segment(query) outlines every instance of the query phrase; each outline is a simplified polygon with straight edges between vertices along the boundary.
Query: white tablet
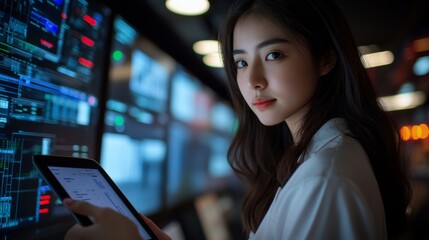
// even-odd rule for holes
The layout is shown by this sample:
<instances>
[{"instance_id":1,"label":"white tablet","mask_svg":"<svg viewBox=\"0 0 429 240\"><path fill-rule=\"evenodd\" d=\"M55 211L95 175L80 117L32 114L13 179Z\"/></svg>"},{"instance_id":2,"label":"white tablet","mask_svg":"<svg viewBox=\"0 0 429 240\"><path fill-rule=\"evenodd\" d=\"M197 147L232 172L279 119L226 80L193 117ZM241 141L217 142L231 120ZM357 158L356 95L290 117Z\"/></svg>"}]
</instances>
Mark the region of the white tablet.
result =
<instances>
[{"instance_id":1,"label":"white tablet","mask_svg":"<svg viewBox=\"0 0 429 240\"><path fill-rule=\"evenodd\" d=\"M54 191L61 199L70 198L77 200L82 200L101 207L108 207L126 216L137 225L142 238L146 240L151 239L158 239L139 214L119 189L108 175L97 162L91 159L59 156L47 155L33 155L33 162L34 164L46 181L47 183L51 185ZM74 218L83 226L87 226L92 224L91 220L86 216L73 213Z\"/></svg>"}]
</instances>

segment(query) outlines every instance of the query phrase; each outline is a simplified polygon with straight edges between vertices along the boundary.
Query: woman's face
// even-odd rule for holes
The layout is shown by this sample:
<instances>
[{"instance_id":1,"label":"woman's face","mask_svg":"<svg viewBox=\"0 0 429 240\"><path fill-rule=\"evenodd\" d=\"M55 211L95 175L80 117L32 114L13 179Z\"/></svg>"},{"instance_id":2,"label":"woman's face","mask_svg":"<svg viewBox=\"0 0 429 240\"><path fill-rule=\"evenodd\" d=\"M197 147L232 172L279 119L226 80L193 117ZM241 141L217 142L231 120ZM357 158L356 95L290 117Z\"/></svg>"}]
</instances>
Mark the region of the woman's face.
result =
<instances>
[{"instance_id":1,"label":"woman's face","mask_svg":"<svg viewBox=\"0 0 429 240\"><path fill-rule=\"evenodd\" d=\"M274 125L284 121L289 125L299 124L306 111L306 107L314 93L321 74L321 70L314 60L309 50L304 43L300 42L289 33L268 19L258 15L251 15L239 20L234 29L233 42L233 55L237 70L237 82L240 90L248 105L264 125Z\"/></svg>"}]
</instances>

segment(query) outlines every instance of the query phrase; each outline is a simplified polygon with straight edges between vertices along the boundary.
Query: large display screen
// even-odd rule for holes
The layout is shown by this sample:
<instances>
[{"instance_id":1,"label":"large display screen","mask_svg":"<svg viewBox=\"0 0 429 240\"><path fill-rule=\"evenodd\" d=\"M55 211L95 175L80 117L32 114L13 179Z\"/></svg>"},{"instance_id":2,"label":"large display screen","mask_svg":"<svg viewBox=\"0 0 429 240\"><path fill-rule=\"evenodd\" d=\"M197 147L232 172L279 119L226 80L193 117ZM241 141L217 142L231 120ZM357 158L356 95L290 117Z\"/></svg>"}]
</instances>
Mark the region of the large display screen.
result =
<instances>
[{"instance_id":1,"label":"large display screen","mask_svg":"<svg viewBox=\"0 0 429 240\"><path fill-rule=\"evenodd\" d=\"M189 73L184 68L178 67L175 72L172 78L171 89L171 121L169 125L168 138L168 154L166 195L168 207L195 197L207 191L219 188L226 183L224 179L232 176L232 170L227 161L227 152L234 130L235 115L230 105L217 98L215 94Z\"/></svg>"},{"instance_id":2,"label":"large display screen","mask_svg":"<svg viewBox=\"0 0 429 240\"><path fill-rule=\"evenodd\" d=\"M0 235L10 239L25 238L23 232L30 232L29 228L37 228L41 233L43 226L53 226L62 217L71 217L56 198L51 189L42 179L32 165L32 154L50 154L87 157L97 157L97 125L99 121L99 103L104 73L105 45L108 34L111 11L108 7L86 0L0 0L0 7L0 179Z\"/></svg>"},{"instance_id":3,"label":"large display screen","mask_svg":"<svg viewBox=\"0 0 429 240\"><path fill-rule=\"evenodd\" d=\"M162 207L163 200L164 172L163 168L167 154L167 126L169 122L168 104L169 100L169 89L171 70L175 62L144 37L130 24L124 18L117 16L114 21L114 29L110 61L109 82L105 119L105 128L102 139L101 158L100 162L103 167L138 211L148 214L154 213Z\"/></svg>"}]
</instances>

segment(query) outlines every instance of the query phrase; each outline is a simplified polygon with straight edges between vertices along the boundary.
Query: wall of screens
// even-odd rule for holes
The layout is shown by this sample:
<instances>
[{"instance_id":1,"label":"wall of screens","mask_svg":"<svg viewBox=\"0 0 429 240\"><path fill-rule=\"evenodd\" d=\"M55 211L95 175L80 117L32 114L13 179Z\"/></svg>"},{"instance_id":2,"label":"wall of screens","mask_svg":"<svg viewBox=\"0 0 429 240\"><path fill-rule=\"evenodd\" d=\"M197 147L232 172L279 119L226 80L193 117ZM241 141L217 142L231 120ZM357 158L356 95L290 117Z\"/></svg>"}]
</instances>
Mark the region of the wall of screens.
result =
<instances>
[{"instance_id":1,"label":"wall of screens","mask_svg":"<svg viewBox=\"0 0 429 240\"><path fill-rule=\"evenodd\" d=\"M162 206L163 176L163 168L167 154L167 127L169 123L168 109L170 77L175 62L143 36L124 19L119 16L115 18L110 60L109 83L105 117L105 130L102 137L101 157L100 161L103 167L129 199L136 209L147 214L153 213L160 210Z\"/></svg>"},{"instance_id":2,"label":"wall of screens","mask_svg":"<svg viewBox=\"0 0 429 240\"><path fill-rule=\"evenodd\" d=\"M233 132L234 122L235 116L231 108L225 103L216 98L216 95L190 74L185 69L178 67L172 77L170 106L171 110L171 120L169 126L169 141L168 148L169 156L167 169L166 200L168 206L174 205L191 197L194 197L208 190L218 187L216 185L221 183L220 179L231 176L232 173L226 159L227 151Z\"/></svg>"},{"instance_id":3,"label":"wall of screens","mask_svg":"<svg viewBox=\"0 0 429 240\"><path fill-rule=\"evenodd\" d=\"M0 5L0 161L0 235L14 239L14 232L19 232L22 237L33 229L38 229L58 223L60 218L69 217L68 212L64 209L49 186L41 178L32 165L32 154L50 154L85 157L95 157L98 153L96 128L100 117L99 105L104 76L103 63L111 13L110 9L102 5L84 0L43 0L39 1L19 0L1 0Z\"/></svg>"},{"instance_id":4,"label":"wall of screens","mask_svg":"<svg viewBox=\"0 0 429 240\"><path fill-rule=\"evenodd\" d=\"M101 1L89 0L0 0L0 208L0 235L6 239L49 239L54 229L67 229L56 225L63 224L71 226L73 220L51 189L38 174L31 162L33 154L49 154L96 158L137 209L148 215L163 211L206 191L220 187L232 173L226 160L226 151L233 133L234 114L228 103L218 98L215 93L206 87L179 63L138 31L135 27Z\"/></svg>"},{"instance_id":5,"label":"wall of screens","mask_svg":"<svg viewBox=\"0 0 429 240\"><path fill-rule=\"evenodd\" d=\"M146 214L152 214L167 206L171 206L191 198L220 184L217 180L231 175L231 170L226 159L226 153L233 131L234 113L228 104L219 100L216 95L188 72L177 62L142 35L125 19L119 16L114 19L112 44L110 58L109 83L105 117L105 128L102 138L100 163L137 209Z\"/></svg>"}]
</instances>

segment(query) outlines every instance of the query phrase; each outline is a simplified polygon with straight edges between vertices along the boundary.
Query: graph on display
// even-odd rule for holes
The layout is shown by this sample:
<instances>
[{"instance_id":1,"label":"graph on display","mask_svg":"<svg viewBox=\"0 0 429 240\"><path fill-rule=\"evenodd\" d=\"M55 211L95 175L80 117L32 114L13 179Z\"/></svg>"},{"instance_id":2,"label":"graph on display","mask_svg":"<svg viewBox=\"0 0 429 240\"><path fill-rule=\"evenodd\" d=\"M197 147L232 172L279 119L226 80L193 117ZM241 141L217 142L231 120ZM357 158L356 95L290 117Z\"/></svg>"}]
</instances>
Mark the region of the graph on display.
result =
<instances>
[{"instance_id":1,"label":"graph on display","mask_svg":"<svg viewBox=\"0 0 429 240\"><path fill-rule=\"evenodd\" d=\"M33 167L32 154L50 154L89 157L96 157L96 131L100 115L99 105L104 73L103 64L111 12L108 7L86 0L0 0L0 179L0 235L16 233L22 227L30 228L37 225L48 225L58 218L69 214L61 206L50 188L42 179Z\"/></svg>"},{"instance_id":2,"label":"graph on display","mask_svg":"<svg viewBox=\"0 0 429 240\"><path fill-rule=\"evenodd\" d=\"M205 191L219 188L232 173L226 158L228 147L232 138L235 116L231 107L178 63L118 14L114 15L109 7L96 0L0 0L0 239L53 239L50 234L45 237L39 234L59 230L58 224L72 219L51 188L41 177L33 166L31 157L35 154L44 154L96 158L137 210L146 214L151 214L185 201Z\"/></svg>"}]
</instances>

